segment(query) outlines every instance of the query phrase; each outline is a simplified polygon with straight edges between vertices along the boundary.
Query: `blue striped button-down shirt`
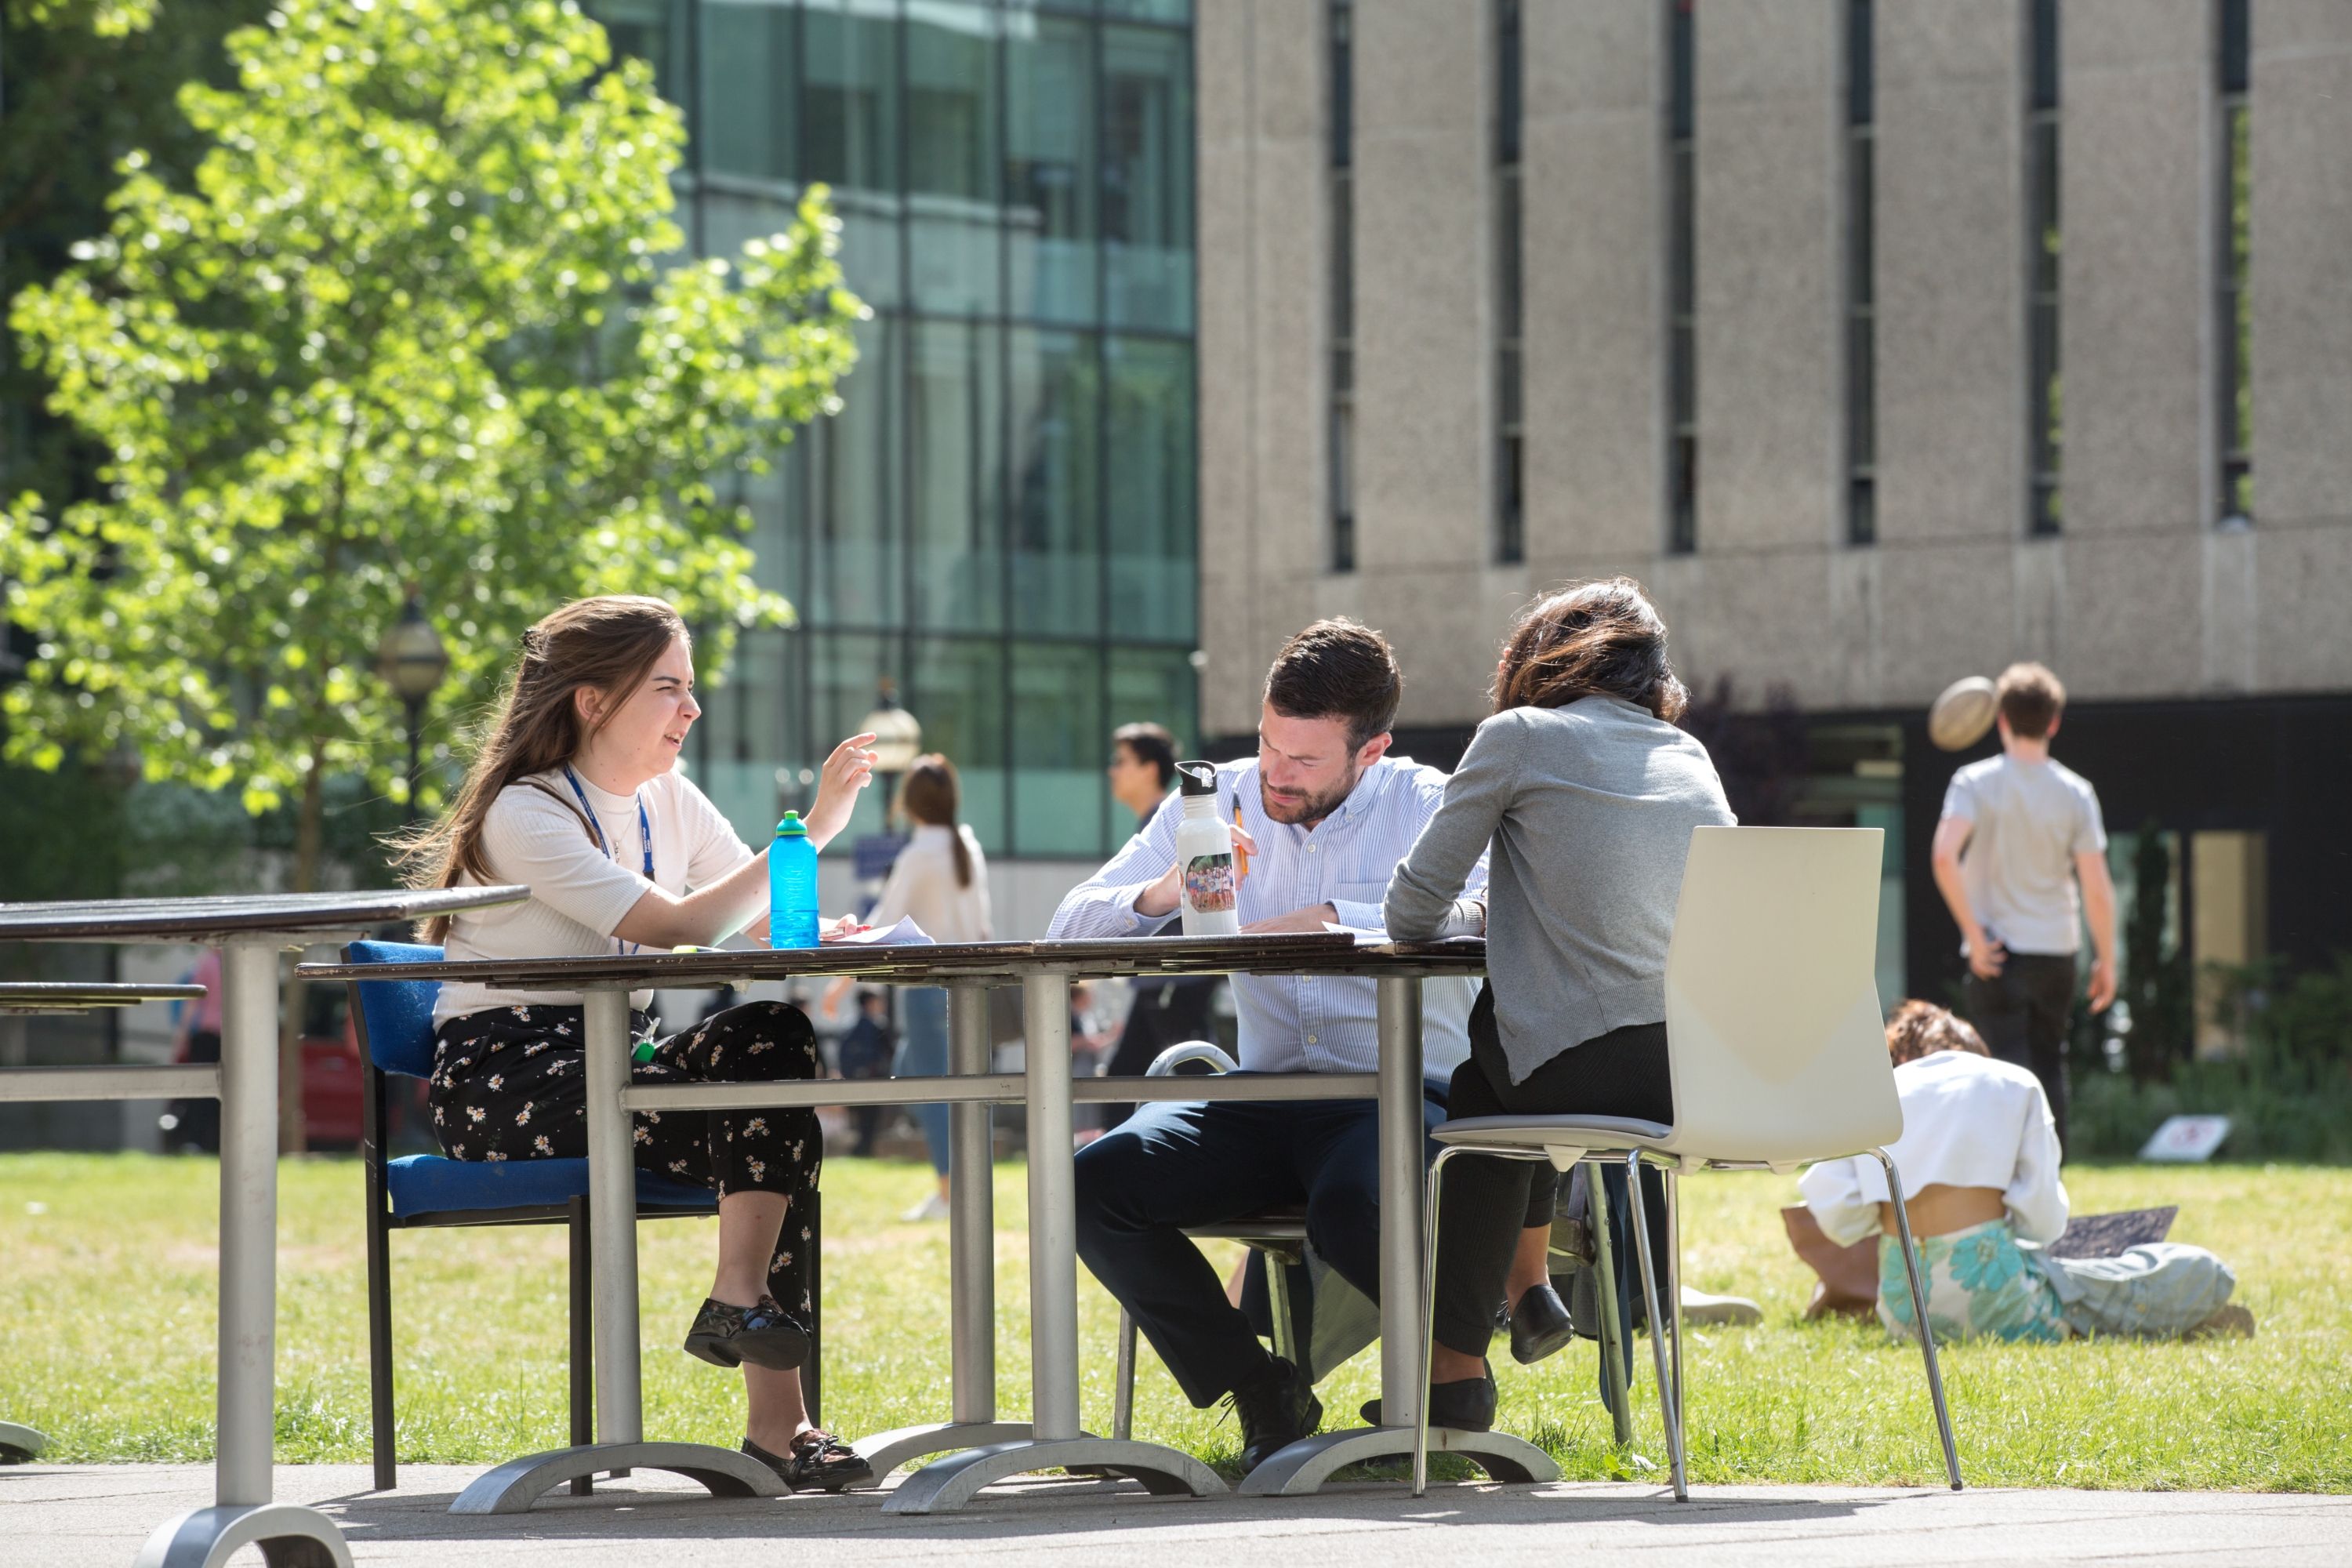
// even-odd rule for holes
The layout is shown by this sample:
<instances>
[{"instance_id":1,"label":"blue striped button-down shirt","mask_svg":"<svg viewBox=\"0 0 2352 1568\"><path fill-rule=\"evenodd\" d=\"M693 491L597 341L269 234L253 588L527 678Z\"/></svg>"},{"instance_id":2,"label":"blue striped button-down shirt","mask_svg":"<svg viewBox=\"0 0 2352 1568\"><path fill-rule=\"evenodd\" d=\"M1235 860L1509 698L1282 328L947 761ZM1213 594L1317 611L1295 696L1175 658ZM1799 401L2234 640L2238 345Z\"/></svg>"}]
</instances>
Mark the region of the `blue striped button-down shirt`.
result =
<instances>
[{"instance_id":1,"label":"blue striped button-down shirt","mask_svg":"<svg viewBox=\"0 0 2352 1568\"><path fill-rule=\"evenodd\" d=\"M1237 896L1237 913L1244 925L1328 902L1343 925L1378 929L1389 879L1443 801L1446 773L1393 756L1369 767L1341 805L1312 830L1273 821L1264 810L1256 760L1222 763L1218 769L1218 815L1230 821L1237 814L1257 846ZM1232 980L1238 1017L1241 1067L1247 1070L1370 1072L1377 1066L1375 982L1359 976L1234 975ZM1049 929L1049 938L1124 937L1153 933L1166 920L1137 914L1135 898L1172 865L1182 797L1171 794L1149 821L1095 877L1065 897ZM1468 1055L1466 1023L1475 983L1452 978L1424 981L1424 1072L1442 1080ZM1465 931L1482 930L1487 866L1482 855L1462 896L1458 923Z\"/></svg>"}]
</instances>

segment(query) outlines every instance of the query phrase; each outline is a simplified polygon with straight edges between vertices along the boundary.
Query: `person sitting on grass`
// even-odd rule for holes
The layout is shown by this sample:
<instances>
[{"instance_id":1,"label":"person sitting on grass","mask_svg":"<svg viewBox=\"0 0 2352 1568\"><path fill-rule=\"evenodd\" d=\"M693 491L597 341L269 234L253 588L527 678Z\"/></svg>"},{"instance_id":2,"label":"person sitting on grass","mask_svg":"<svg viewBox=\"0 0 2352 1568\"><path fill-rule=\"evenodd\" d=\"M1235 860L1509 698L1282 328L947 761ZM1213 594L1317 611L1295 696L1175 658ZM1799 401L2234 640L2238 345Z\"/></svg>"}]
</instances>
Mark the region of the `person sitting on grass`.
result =
<instances>
[{"instance_id":1,"label":"person sitting on grass","mask_svg":"<svg viewBox=\"0 0 2352 1568\"><path fill-rule=\"evenodd\" d=\"M766 931L768 852L753 853L677 766L686 735L699 715L688 635L676 610L657 598L617 596L579 600L525 632L515 672L447 816L404 841L401 857L416 887L528 884L527 902L435 919L424 930L453 961L660 952ZM638 1168L718 1193L719 1260L714 1283L683 1344L688 1354L744 1373L749 1410L743 1452L768 1464L789 1487L837 1490L871 1476L865 1459L808 1421L798 1371L810 1351L812 1228L804 1219L816 1188L823 1142L813 1109L635 1114L633 1142ZM435 1135L447 1157L472 1162L580 1157L587 1152L583 994L497 990L465 982L439 987L429 1101ZM654 1040L650 1017L632 1013L641 1050L631 1081L661 1084L810 1079L819 1073L814 1035L805 1013L787 1003L754 1002L724 1009L688 1030ZM829 757L806 825L810 843L820 846L842 828L873 766L867 734L844 742Z\"/></svg>"},{"instance_id":2,"label":"person sitting on grass","mask_svg":"<svg viewBox=\"0 0 2352 1568\"><path fill-rule=\"evenodd\" d=\"M1885 1031L1904 1118L1904 1134L1888 1149L1906 1188L1910 1225L1927 1297L1930 1327L1938 1342L1982 1336L2012 1342L2053 1342L2082 1334L2165 1338L2254 1331L2252 1311L2229 1300L2236 1278L2228 1265L2205 1248L2168 1242L2137 1245L2113 1258L2054 1258L2042 1249L2065 1228L2069 1213L2052 1108L2041 1082L2026 1068L1992 1058L1974 1028L1946 1009L1915 998L1898 1007ZM1814 1164L1800 1180L1800 1191L1829 1240L1846 1247L1874 1232L1892 1239L1898 1231L1884 1173L1874 1159L1860 1156ZM1916 1339L1917 1331L1901 1251L1881 1240L1877 1314L1897 1338Z\"/></svg>"}]
</instances>

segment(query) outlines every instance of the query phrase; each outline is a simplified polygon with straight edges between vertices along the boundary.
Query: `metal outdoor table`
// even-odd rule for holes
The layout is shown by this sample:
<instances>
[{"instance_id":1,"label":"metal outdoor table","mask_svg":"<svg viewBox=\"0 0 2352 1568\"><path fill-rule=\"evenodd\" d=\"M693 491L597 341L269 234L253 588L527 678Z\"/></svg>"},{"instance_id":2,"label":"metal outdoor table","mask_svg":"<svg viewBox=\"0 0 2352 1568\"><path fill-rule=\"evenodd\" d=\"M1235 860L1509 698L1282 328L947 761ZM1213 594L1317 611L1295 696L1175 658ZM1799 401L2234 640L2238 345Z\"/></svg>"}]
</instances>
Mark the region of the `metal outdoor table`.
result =
<instances>
[{"instance_id":1,"label":"metal outdoor table","mask_svg":"<svg viewBox=\"0 0 2352 1568\"><path fill-rule=\"evenodd\" d=\"M194 942L222 947L222 1061L213 1065L132 1065L0 1069L0 1100L72 1100L217 1096L221 1102L217 1407L215 1504L167 1520L152 1533L136 1559L139 1568L216 1568L247 1544L260 1544L272 1568L350 1568L350 1552L334 1523L316 1510L272 1501L278 1060L278 955L281 951L393 922L520 901L527 888L498 887L0 905L0 940L102 943ZM143 993L202 994L194 988L139 987ZM73 986L102 1003L104 987Z\"/></svg>"},{"instance_id":2,"label":"metal outdoor table","mask_svg":"<svg viewBox=\"0 0 2352 1568\"><path fill-rule=\"evenodd\" d=\"M149 1002L197 999L203 995L202 988L194 985L64 982L0 982L0 1016L66 1016ZM36 1458L47 1447L47 1436L30 1426L0 1419L0 1463L22 1463ZM217 1070L210 1066L187 1068L186 1088L173 1089L173 1095L216 1094ZM83 1072L79 1068L34 1068L12 1070L49 1075ZM0 1100L10 1098L0 1082Z\"/></svg>"},{"instance_id":3,"label":"metal outdoor table","mask_svg":"<svg viewBox=\"0 0 2352 1568\"><path fill-rule=\"evenodd\" d=\"M452 1506L456 1512L516 1512L570 1479L630 1468L674 1469L724 1495L773 1495L782 1489L763 1465L715 1445L646 1442L642 1436L630 1114L635 1110L949 1102L952 1115L950 1205L952 1368L950 1420L868 1436L856 1446L880 1477L912 1458L946 1453L898 1487L885 1511L928 1512L956 1510L989 1483L1034 1470L1087 1465L1116 1468L1159 1492L1213 1493L1223 1484L1194 1457L1160 1445L1099 1438L1083 1431L1079 1416L1072 1106L1076 1100L1381 1099L1383 1427L1323 1434L1282 1451L1249 1478L1244 1492L1307 1493L1345 1464L1412 1453L1422 1381L1418 1311L1423 1177L1420 979L1483 970L1482 942L1360 948L1345 934L1164 938L717 952L387 965L303 965L307 979L463 979L499 989L580 990L585 998L597 1443L516 1458L479 1477ZM881 983L949 988L951 1077L887 1080L630 1086L627 992L842 974ZM1381 1056L1378 1073L1256 1075L1233 1079L1071 1079L1068 1045L1069 986L1077 976L1222 973L1306 973L1376 978ZM1033 1405L1029 1423L998 1420L994 1393L992 1219L987 1106L1024 1101L1028 1114ZM1433 1447L1470 1456L1503 1479L1556 1479L1558 1469L1539 1449L1505 1434L1432 1433ZM1023 988L1025 1059L1021 1074L989 1074L986 990L1015 983Z\"/></svg>"}]
</instances>

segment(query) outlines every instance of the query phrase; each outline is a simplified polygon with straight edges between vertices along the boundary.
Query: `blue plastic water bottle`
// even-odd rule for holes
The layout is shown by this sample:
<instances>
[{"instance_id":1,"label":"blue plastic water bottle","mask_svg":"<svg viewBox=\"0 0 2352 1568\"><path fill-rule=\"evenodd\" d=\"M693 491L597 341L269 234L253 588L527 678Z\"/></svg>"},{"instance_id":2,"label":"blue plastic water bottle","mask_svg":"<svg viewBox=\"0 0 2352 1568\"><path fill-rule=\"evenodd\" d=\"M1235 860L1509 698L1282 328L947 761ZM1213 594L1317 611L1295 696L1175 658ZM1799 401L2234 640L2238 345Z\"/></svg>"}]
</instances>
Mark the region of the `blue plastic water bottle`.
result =
<instances>
[{"instance_id":1,"label":"blue plastic water bottle","mask_svg":"<svg viewBox=\"0 0 2352 1568\"><path fill-rule=\"evenodd\" d=\"M787 811L776 829L770 854L771 910L770 936L772 949L813 948L819 945L818 889L818 856L796 811Z\"/></svg>"}]
</instances>

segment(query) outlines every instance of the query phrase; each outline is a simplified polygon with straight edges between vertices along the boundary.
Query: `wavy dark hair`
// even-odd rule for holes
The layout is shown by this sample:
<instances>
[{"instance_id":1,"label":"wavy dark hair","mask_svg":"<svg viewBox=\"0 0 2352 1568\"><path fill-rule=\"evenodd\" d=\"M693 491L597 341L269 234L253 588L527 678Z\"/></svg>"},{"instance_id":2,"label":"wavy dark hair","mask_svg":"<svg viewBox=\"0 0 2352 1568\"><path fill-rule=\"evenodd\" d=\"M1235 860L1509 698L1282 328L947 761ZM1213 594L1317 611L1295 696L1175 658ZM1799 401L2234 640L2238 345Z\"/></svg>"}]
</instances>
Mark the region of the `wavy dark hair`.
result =
<instances>
[{"instance_id":1,"label":"wavy dark hair","mask_svg":"<svg viewBox=\"0 0 2352 1568\"><path fill-rule=\"evenodd\" d=\"M1943 1051L1959 1051L1983 1056L1991 1054L1973 1026L1948 1009L1916 997L1901 1004L1886 1024L1886 1039L1893 1065L1899 1066Z\"/></svg>"},{"instance_id":2,"label":"wavy dark hair","mask_svg":"<svg viewBox=\"0 0 2352 1568\"><path fill-rule=\"evenodd\" d=\"M1690 697L1667 658L1667 626L1640 584L1626 576L1575 584L1543 596L1522 614L1505 643L1493 696L1495 712L1519 707L1559 708L1591 695L1615 697L1640 706L1670 723L1680 717Z\"/></svg>"},{"instance_id":3,"label":"wavy dark hair","mask_svg":"<svg viewBox=\"0 0 2352 1568\"><path fill-rule=\"evenodd\" d=\"M510 784L560 766L574 758L593 731L582 722L573 693L587 687L610 697L605 722L642 686L672 642L689 634L674 607L651 596L614 595L579 600L548 616L523 633L515 669L481 735L474 760L447 815L435 825L394 840L394 858L412 888L447 888L467 876L483 884L495 880L481 845L487 814L502 791ZM440 942L449 929L447 916L425 922L424 940Z\"/></svg>"}]
</instances>

